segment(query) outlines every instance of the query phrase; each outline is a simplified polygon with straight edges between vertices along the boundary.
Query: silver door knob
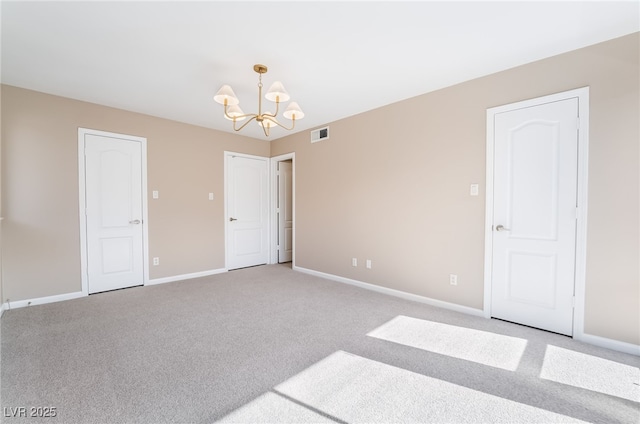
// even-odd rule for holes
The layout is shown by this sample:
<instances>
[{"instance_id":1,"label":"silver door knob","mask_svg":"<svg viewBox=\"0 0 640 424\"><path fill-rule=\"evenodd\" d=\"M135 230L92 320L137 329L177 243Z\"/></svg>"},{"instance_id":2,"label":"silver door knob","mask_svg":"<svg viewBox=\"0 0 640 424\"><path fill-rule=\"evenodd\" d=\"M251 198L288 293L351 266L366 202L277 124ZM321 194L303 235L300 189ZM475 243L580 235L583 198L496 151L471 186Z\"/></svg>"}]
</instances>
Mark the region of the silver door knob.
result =
<instances>
[{"instance_id":1,"label":"silver door knob","mask_svg":"<svg viewBox=\"0 0 640 424\"><path fill-rule=\"evenodd\" d=\"M235 221L238 219L231 217L230 216L229 221Z\"/></svg>"},{"instance_id":2,"label":"silver door knob","mask_svg":"<svg viewBox=\"0 0 640 424\"><path fill-rule=\"evenodd\" d=\"M135 220L129 221L130 224L134 224L136 225L141 223L141 221L137 219Z\"/></svg>"},{"instance_id":3,"label":"silver door knob","mask_svg":"<svg viewBox=\"0 0 640 424\"><path fill-rule=\"evenodd\" d=\"M496 231L510 231L510 229L506 228L502 225L498 225L497 227L496 225Z\"/></svg>"}]
</instances>

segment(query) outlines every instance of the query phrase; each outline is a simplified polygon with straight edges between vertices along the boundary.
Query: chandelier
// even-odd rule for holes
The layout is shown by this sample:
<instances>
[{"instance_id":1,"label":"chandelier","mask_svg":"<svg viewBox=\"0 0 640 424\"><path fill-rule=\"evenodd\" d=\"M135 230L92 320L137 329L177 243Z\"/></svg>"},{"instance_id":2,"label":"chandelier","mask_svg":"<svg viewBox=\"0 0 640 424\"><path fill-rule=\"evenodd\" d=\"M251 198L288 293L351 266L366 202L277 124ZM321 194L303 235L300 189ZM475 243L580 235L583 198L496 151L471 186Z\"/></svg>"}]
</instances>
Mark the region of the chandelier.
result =
<instances>
[{"instance_id":1,"label":"chandelier","mask_svg":"<svg viewBox=\"0 0 640 424\"><path fill-rule=\"evenodd\" d=\"M254 114L245 114L238 105L239 101L232 89L229 85L223 85L215 95L214 100L218 103L224 105L224 115L226 119L233 121L233 125L234 131L240 131L250 123L255 120L263 129L265 136L269 136L270 129L278 126L291 131L295 126L296 119L302 119L304 114L296 102L290 102L282 115L286 118L291 120L291 128L284 125L277 120L280 103L288 101L290 97L281 82L277 81L273 83L265 95L266 99L275 103L275 113L262 111L262 75L268 71L266 65L256 64L253 68L255 72L259 74L258 91L258 112ZM238 122L248 119L249 120L238 127Z\"/></svg>"}]
</instances>

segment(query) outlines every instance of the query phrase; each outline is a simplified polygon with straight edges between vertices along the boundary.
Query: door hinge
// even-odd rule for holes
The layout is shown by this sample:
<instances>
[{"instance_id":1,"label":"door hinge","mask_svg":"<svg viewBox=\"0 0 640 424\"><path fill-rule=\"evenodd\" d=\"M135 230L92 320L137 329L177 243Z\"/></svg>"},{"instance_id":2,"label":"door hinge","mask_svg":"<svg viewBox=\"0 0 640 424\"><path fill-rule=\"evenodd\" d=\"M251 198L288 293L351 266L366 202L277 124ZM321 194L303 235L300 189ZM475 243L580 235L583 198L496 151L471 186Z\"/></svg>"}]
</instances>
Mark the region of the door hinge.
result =
<instances>
[{"instance_id":1,"label":"door hinge","mask_svg":"<svg viewBox=\"0 0 640 424\"><path fill-rule=\"evenodd\" d=\"M576 304L575 300L575 296L573 296L572 299L572 307L575 308L575 302Z\"/></svg>"}]
</instances>

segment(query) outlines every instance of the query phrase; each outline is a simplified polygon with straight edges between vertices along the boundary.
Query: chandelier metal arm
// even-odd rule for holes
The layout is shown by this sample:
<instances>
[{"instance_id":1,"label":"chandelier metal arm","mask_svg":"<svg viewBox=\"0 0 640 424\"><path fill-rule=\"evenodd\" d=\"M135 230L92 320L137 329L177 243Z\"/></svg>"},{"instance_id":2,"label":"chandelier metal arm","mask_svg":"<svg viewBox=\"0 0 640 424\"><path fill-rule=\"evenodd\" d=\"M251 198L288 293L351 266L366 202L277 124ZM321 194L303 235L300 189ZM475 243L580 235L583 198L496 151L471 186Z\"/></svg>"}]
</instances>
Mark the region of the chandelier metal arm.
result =
<instances>
[{"instance_id":1,"label":"chandelier metal arm","mask_svg":"<svg viewBox=\"0 0 640 424\"><path fill-rule=\"evenodd\" d=\"M258 116L257 114L246 114L242 115L232 116L228 114L228 104L227 106L226 101L225 99L224 111L224 115L229 119L233 121L237 119L238 120L240 120L246 118L254 118Z\"/></svg>"},{"instance_id":2,"label":"chandelier metal arm","mask_svg":"<svg viewBox=\"0 0 640 424\"><path fill-rule=\"evenodd\" d=\"M270 136L269 135L270 126L264 126L264 120L261 124L261 126L266 137Z\"/></svg>"},{"instance_id":3,"label":"chandelier metal arm","mask_svg":"<svg viewBox=\"0 0 640 424\"><path fill-rule=\"evenodd\" d=\"M296 116L292 117L292 125L290 128L286 126L281 123L274 117L272 117L268 115L263 115L268 117L267 119L277 125L287 130L291 130L294 129L295 125L295 117Z\"/></svg>"},{"instance_id":4,"label":"chandelier metal arm","mask_svg":"<svg viewBox=\"0 0 640 424\"><path fill-rule=\"evenodd\" d=\"M251 116L251 117L248 121L243 124L238 128L236 128L236 123L237 123L236 119L233 119L233 127L236 132L241 130L245 127L251 122L257 118L257 115L253 114L248 114L250 115L242 115L246 117Z\"/></svg>"},{"instance_id":5,"label":"chandelier metal arm","mask_svg":"<svg viewBox=\"0 0 640 424\"><path fill-rule=\"evenodd\" d=\"M276 103L276 110L273 114L269 113L261 113L262 117L263 116L274 118L278 115L279 109L279 97L278 97L275 103ZM260 109L259 112L261 112Z\"/></svg>"}]
</instances>

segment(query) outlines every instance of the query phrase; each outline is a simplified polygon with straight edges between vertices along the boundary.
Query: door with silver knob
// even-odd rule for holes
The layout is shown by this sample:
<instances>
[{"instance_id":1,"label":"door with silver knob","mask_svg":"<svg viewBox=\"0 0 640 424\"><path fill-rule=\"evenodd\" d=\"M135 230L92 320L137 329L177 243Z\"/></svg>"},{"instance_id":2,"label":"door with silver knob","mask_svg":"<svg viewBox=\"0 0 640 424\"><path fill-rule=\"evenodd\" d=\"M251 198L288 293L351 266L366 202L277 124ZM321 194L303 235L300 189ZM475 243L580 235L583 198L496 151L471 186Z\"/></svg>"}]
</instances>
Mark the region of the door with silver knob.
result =
<instances>
[{"instance_id":1,"label":"door with silver knob","mask_svg":"<svg viewBox=\"0 0 640 424\"><path fill-rule=\"evenodd\" d=\"M496 113L490 125L494 124L493 214L495 231L492 232L492 247L491 316L571 336L573 327L573 302L575 262L577 159L577 98Z\"/></svg>"},{"instance_id":2,"label":"door with silver knob","mask_svg":"<svg viewBox=\"0 0 640 424\"><path fill-rule=\"evenodd\" d=\"M83 135L81 141L84 148L84 163L86 194L85 202L86 210L86 248L88 293L94 293L140 285L144 284L144 245L142 219L143 213L142 200L143 196L142 179L142 141L89 133Z\"/></svg>"},{"instance_id":3,"label":"door with silver knob","mask_svg":"<svg viewBox=\"0 0 640 424\"><path fill-rule=\"evenodd\" d=\"M268 224L269 213L268 206L268 159L254 156L226 153L225 158L226 169L225 182L227 187L226 194L226 269L235 269L268 263Z\"/></svg>"}]
</instances>

